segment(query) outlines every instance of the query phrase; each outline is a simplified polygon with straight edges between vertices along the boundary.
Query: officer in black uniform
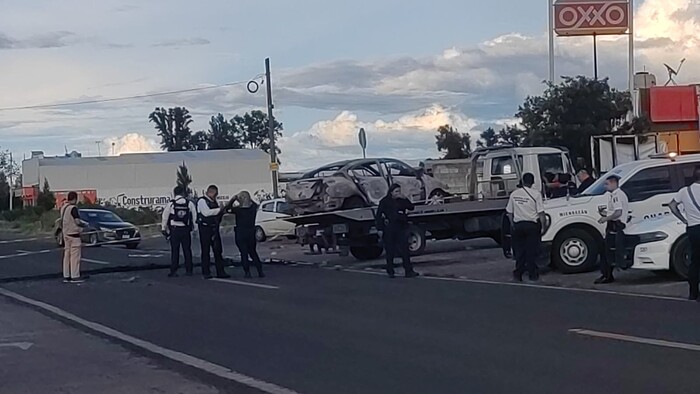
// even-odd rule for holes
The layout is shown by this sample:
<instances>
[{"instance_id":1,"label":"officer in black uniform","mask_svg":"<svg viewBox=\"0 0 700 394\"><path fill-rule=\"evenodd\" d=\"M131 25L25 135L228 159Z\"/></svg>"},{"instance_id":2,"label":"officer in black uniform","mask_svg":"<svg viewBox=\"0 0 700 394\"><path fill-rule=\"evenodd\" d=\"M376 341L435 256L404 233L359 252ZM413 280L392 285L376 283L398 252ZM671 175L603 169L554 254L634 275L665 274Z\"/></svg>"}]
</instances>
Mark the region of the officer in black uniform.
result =
<instances>
[{"instance_id":1,"label":"officer in black uniform","mask_svg":"<svg viewBox=\"0 0 700 394\"><path fill-rule=\"evenodd\" d=\"M392 278L395 276L394 267L394 258L398 253L402 258L406 278L412 278L418 276L418 273L414 271L410 259L410 254L408 242L409 234L409 225L407 212L413 210L414 206L412 202L403 196L400 185L394 184L390 187L386 196L380 201L376 215L376 225L384 244L386 259L386 268L388 276Z\"/></svg>"},{"instance_id":2,"label":"officer in black uniform","mask_svg":"<svg viewBox=\"0 0 700 394\"><path fill-rule=\"evenodd\" d=\"M184 197L184 191L182 187L178 186L174 188L174 197L165 208L162 215L161 227L163 232L169 240L171 247L171 265L169 277L176 277L179 266L180 249L182 249L185 261L186 274L190 277L193 273L193 266L191 246L191 234L196 218L196 209L195 205Z\"/></svg>"},{"instance_id":3,"label":"officer in black uniform","mask_svg":"<svg viewBox=\"0 0 700 394\"><path fill-rule=\"evenodd\" d=\"M201 251L202 269L202 274L205 279L212 279L210 268L210 251L213 250L217 278L231 278L226 272L224 267L223 250L220 229L221 218L225 212L221 205L217 202L218 192L218 187L214 185L210 185L207 190L206 195L200 198L197 204L198 220L197 220L199 231Z\"/></svg>"}]
</instances>

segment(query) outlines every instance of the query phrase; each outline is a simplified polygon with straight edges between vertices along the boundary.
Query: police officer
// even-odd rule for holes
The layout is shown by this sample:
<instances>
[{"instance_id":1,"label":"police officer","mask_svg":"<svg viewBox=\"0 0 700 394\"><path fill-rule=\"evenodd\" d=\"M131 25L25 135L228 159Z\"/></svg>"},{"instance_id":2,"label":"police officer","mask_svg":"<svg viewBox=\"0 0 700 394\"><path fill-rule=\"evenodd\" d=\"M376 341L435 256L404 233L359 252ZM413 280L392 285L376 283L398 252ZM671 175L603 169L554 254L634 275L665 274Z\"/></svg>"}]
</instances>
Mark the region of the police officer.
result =
<instances>
[{"instance_id":1,"label":"police officer","mask_svg":"<svg viewBox=\"0 0 700 394\"><path fill-rule=\"evenodd\" d=\"M606 252L604 257L601 262L601 277L594 282L596 284L608 284L614 282L613 270L615 266L622 268L628 268L624 260L624 229L626 225L628 213L628 197L619 187L619 177L616 175L610 175L605 181L607 204L605 215L602 215L598 222L602 224L606 224Z\"/></svg>"},{"instance_id":2,"label":"police officer","mask_svg":"<svg viewBox=\"0 0 700 394\"><path fill-rule=\"evenodd\" d=\"M412 278L419 275L413 269L410 259L410 255L408 243L409 233L409 226L407 212L414 209L413 203L403 196L400 185L394 184L390 187L386 196L380 201L376 215L376 225L384 244L386 259L386 269L389 277L393 278L395 276L394 267L394 258L397 254L402 257L405 277Z\"/></svg>"},{"instance_id":3,"label":"police officer","mask_svg":"<svg viewBox=\"0 0 700 394\"><path fill-rule=\"evenodd\" d=\"M512 225L512 244L517 266L513 272L514 281L522 282L522 276L527 270L530 280L537 281L539 276L536 260L540 248L541 236L541 225L544 221L544 211L542 194L533 188L535 179L533 173L525 173L522 178L522 186L511 193L506 209L507 214Z\"/></svg>"},{"instance_id":4,"label":"police officer","mask_svg":"<svg viewBox=\"0 0 700 394\"><path fill-rule=\"evenodd\" d=\"M163 212L161 225L163 233L168 237L171 247L171 264L169 277L177 277L177 271L179 267L180 248L182 250L185 260L186 275L191 276L193 273L193 265L191 247L191 234L196 218L196 209L195 205L184 197L184 189L180 186L174 187L174 198L168 203Z\"/></svg>"},{"instance_id":5,"label":"police officer","mask_svg":"<svg viewBox=\"0 0 700 394\"><path fill-rule=\"evenodd\" d=\"M669 205L671 212L687 226L686 232L690 242L691 250L690 256L691 260L689 268L688 279L690 288L689 295L689 300L699 300L700 266L700 166L697 166L694 171L694 183L680 190ZM683 205L685 216L680 212L679 205Z\"/></svg>"},{"instance_id":6,"label":"police officer","mask_svg":"<svg viewBox=\"0 0 700 394\"><path fill-rule=\"evenodd\" d=\"M223 250L220 229L221 218L225 212L221 205L217 202L218 192L218 187L214 185L210 185L207 190L205 195L198 200L197 207L197 212L201 251L202 269L202 274L205 279L212 279L210 268L210 251L213 250L217 278L231 278L226 272L224 267Z\"/></svg>"}]
</instances>

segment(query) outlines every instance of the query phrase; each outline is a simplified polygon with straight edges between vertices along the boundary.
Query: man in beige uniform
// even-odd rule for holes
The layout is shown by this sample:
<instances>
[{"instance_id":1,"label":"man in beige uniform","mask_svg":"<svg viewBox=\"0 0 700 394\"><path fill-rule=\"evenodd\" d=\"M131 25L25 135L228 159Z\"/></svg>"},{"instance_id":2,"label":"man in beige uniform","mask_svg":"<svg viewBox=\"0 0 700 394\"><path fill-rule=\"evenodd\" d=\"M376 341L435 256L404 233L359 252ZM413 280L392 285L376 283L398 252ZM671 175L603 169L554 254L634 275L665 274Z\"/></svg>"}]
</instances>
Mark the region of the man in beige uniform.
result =
<instances>
[{"instance_id":1,"label":"man in beige uniform","mask_svg":"<svg viewBox=\"0 0 700 394\"><path fill-rule=\"evenodd\" d=\"M80 283L84 281L80 273L81 249L82 245L81 240L81 228L85 227L85 223L80 218L77 206L77 192L68 192L67 201L60 212L62 231L64 243L63 272L64 282L69 283Z\"/></svg>"}]
</instances>

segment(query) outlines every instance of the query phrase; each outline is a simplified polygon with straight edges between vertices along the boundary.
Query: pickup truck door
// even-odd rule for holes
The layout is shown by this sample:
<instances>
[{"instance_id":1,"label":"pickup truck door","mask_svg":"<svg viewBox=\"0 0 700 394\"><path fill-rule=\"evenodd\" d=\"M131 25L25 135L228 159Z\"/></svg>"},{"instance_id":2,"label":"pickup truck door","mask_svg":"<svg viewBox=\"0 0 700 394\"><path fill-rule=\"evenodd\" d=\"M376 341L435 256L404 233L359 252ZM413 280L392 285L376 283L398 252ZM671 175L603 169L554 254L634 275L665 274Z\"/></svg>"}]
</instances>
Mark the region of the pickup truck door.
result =
<instances>
[{"instance_id":1,"label":"pickup truck door","mask_svg":"<svg viewBox=\"0 0 700 394\"><path fill-rule=\"evenodd\" d=\"M677 165L665 165L661 166L642 169L628 178L621 184L621 188L627 196L629 201L629 210L628 214L629 223L634 223L646 220L662 215L667 215L671 213L664 205L670 201L681 186L673 175Z\"/></svg>"}]
</instances>

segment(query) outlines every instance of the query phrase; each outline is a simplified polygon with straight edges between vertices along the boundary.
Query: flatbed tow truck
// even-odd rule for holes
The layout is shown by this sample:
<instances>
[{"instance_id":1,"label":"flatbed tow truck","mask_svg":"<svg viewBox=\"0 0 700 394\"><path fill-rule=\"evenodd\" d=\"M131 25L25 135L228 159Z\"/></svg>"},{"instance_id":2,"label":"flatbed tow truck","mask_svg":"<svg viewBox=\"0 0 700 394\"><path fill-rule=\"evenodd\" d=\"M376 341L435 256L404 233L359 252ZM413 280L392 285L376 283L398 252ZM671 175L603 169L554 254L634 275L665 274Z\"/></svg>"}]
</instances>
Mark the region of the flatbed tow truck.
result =
<instances>
[{"instance_id":1,"label":"flatbed tow truck","mask_svg":"<svg viewBox=\"0 0 700 394\"><path fill-rule=\"evenodd\" d=\"M427 240L491 238L500 244L507 240L502 231L506 223L505 210L510 192L516 188L523 173L529 171L537 177L546 172L554 171L574 174L568 152L559 148L542 147L532 148L516 148L508 146L477 149L472 156L470 172L468 176L469 194L453 196L419 205L409 214L409 249L413 255L421 254L425 250ZM305 233L320 234L332 229L342 256L352 255L359 260L375 259L381 256L383 249L375 225L376 206L295 216L284 219L299 225L298 230ZM535 187L542 191L542 182L537 182Z\"/></svg>"}]
</instances>

